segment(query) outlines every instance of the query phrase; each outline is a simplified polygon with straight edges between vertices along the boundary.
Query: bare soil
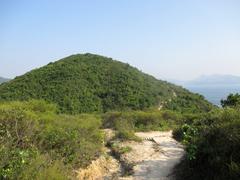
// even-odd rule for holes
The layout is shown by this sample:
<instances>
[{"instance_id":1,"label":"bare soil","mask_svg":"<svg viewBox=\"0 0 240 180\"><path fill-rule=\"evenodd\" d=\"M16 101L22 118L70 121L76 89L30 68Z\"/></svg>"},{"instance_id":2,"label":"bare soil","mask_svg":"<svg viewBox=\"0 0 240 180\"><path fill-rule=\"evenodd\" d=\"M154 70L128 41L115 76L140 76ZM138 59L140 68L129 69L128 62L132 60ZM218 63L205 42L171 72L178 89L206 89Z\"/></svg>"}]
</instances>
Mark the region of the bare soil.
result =
<instances>
[{"instance_id":1,"label":"bare soil","mask_svg":"<svg viewBox=\"0 0 240 180\"><path fill-rule=\"evenodd\" d=\"M120 156L120 159L116 160L113 156L107 159L101 159L96 161L92 163L89 168L85 170L81 170L79 173L79 179L98 179L113 180L117 179L124 180L174 180L174 168L180 161L184 154L184 150L182 145L172 138L172 131L163 132L157 131L151 132L139 132L135 134L142 139L142 142L135 142L131 141L123 142L119 142L119 146L127 146L131 147L131 151ZM130 164L134 165L132 171L132 175L124 177L122 177L121 173L122 169L120 161L126 164ZM113 133L108 128L107 132L111 137ZM84 176L86 178L80 178Z\"/></svg>"},{"instance_id":2,"label":"bare soil","mask_svg":"<svg viewBox=\"0 0 240 180\"><path fill-rule=\"evenodd\" d=\"M135 134L144 140L140 143L136 142L127 142L123 144L131 147L132 151L129 153L124 155L125 160L131 163L136 164L133 169L134 173L131 178L139 180L150 180L148 179L157 180L170 180L174 179L173 169L180 161L184 154L183 146L172 138L172 131L164 132L160 132L154 131L156 132L140 132Z\"/></svg>"}]
</instances>

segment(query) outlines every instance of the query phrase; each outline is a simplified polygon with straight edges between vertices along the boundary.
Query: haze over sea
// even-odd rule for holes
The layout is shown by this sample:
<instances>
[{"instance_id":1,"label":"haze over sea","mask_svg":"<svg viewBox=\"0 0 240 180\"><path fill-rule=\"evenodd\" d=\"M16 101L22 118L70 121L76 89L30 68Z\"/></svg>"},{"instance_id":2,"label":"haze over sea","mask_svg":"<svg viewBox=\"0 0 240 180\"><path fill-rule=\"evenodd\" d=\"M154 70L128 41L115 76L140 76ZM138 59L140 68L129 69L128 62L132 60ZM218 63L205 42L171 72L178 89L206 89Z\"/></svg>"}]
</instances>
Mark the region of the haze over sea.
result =
<instances>
[{"instance_id":1,"label":"haze over sea","mask_svg":"<svg viewBox=\"0 0 240 180\"><path fill-rule=\"evenodd\" d=\"M226 85L220 84L222 85L186 85L185 88L186 88L193 92L198 93L202 95L209 101L214 104L219 106L221 105L220 101L222 100L220 99L224 99L231 93L239 93L240 91L240 86L239 84L233 85Z\"/></svg>"}]
</instances>

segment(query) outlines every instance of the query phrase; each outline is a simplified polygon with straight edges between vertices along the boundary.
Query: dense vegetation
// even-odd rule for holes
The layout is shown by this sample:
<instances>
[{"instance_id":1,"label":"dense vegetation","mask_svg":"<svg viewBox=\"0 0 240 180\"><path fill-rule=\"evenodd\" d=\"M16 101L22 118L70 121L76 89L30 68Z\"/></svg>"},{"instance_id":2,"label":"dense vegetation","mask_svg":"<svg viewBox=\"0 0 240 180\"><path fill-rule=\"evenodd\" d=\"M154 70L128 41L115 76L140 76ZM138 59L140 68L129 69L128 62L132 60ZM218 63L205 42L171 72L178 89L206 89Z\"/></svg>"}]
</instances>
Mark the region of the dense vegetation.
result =
<instances>
[{"instance_id":1,"label":"dense vegetation","mask_svg":"<svg viewBox=\"0 0 240 180\"><path fill-rule=\"evenodd\" d=\"M139 140L134 134L135 131L164 130L174 129L174 137L185 145L187 153L183 161L178 166L176 169L177 179L184 179L189 180L193 179L220 180L230 179L234 180L240 179L240 158L239 154L240 146L240 105L238 100L239 94L230 94L227 99L221 102L225 102L224 109L213 109L209 112L199 112L195 113L187 111L183 112L164 110L159 111L153 110L142 111L108 112L103 115L103 126L107 128L114 128L117 132L117 138L124 140Z\"/></svg>"},{"instance_id":2,"label":"dense vegetation","mask_svg":"<svg viewBox=\"0 0 240 180\"><path fill-rule=\"evenodd\" d=\"M44 67L34 70L7 83L0 85L0 101L17 100L42 99L57 104L61 112L73 114L87 112L105 112L111 110L124 110L128 109L137 110L141 110L150 107L158 108L160 105L170 109L181 111L207 111L212 107L202 96L193 94L182 88L163 81L158 80L151 76L145 74L127 64L123 63L101 56L90 54L85 54L81 55L73 55L58 61L54 63L50 63Z\"/></svg>"},{"instance_id":3,"label":"dense vegetation","mask_svg":"<svg viewBox=\"0 0 240 180\"><path fill-rule=\"evenodd\" d=\"M174 137L183 143L186 148L186 157L176 169L178 179L204 179L208 180L217 179L223 180L228 179L240 179L240 94L230 94L227 99L221 101L223 108L213 108L201 95L193 94L182 88L154 78L126 64L101 56L89 54L71 56L32 71L0 86L0 179L68 179L74 177L74 170L87 165L101 154L104 137L100 128L112 128L116 130L116 138L123 140L140 140L134 135L135 131L165 130L174 129ZM129 147L120 148L113 143L112 147L116 152L123 153L130 151ZM78 114L85 112L98 112L93 114ZM156 110L161 106L161 110Z\"/></svg>"},{"instance_id":4,"label":"dense vegetation","mask_svg":"<svg viewBox=\"0 0 240 180\"><path fill-rule=\"evenodd\" d=\"M236 93L238 94L230 94L227 98L226 100L221 100L221 103L223 107L235 107L240 106L240 94Z\"/></svg>"},{"instance_id":5,"label":"dense vegetation","mask_svg":"<svg viewBox=\"0 0 240 180\"><path fill-rule=\"evenodd\" d=\"M0 170L0 179L67 179L76 177L74 171L81 167L85 167L95 158L101 155L104 137L99 128L113 128L117 131L116 137L123 140L140 140L133 135L135 131L166 130L175 127L177 123L181 125L182 117L180 113L169 111L152 111L154 110L143 111L109 112L101 115L90 115L85 114L72 116L72 115L57 114L59 111L55 105L47 103L42 100L33 100L29 101L21 102L16 101L3 103L0 104ZM115 150L124 153L131 150L128 147L120 148L114 146Z\"/></svg>"},{"instance_id":6,"label":"dense vegetation","mask_svg":"<svg viewBox=\"0 0 240 180\"><path fill-rule=\"evenodd\" d=\"M111 128L116 130L117 132L117 137L124 140L139 140L134 136L134 132L143 131L149 131L153 130L160 131L168 130L172 129L181 124L182 124L183 119L183 115L180 113L167 110L163 111L151 110L147 110L149 111L142 111L114 112L110 112L103 114L102 118L103 120L103 124L104 128Z\"/></svg>"},{"instance_id":7,"label":"dense vegetation","mask_svg":"<svg viewBox=\"0 0 240 180\"><path fill-rule=\"evenodd\" d=\"M215 109L209 112L199 113L184 113L176 111L164 110L159 111L155 110L135 111L111 112L105 113L101 115L68 115L58 114L59 111L55 105L47 103L41 100L33 100L25 102L8 102L0 104L0 179L67 179L75 177L74 171L80 167L85 167L95 158L101 155L104 137L99 128L113 128L117 131L116 137L122 140L140 140L134 135L134 131L164 130L175 129L174 136L186 146L187 155L177 169L178 179L239 179L240 175L240 157L238 152L240 148L240 110L238 104L227 106L223 109ZM113 148L120 153L124 153L131 150L127 147L121 148L113 144Z\"/></svg>"},{"instance_id":8,"label":"dense vegetation","mask_svg":"<svg viewBox=\"0 0 240 180\"><path fill-rule=\"evenodd\" d=\"M55 105L49 104L43 101L34 101L20 102L0 103L0 179L57 179L59 180L74 177L73 170L87 165L101 153L103 135L100 130L101 122L99 118L93 115L80 115L76 116L64 115L56 115L57 110Z\"/></svg>"},{"instance_id":9,"label":"dense vegetation","mask_svg":"<svg viewBox=\"0 0 240 180\"><path fill-rule=\"evenodd\" d=\"M219 109L203 114L196 114L186 117L185 122L175 130L174 135L186 145L187 156L179 166L177 169L178 179L189 179L224 180L229 179L234 180L240 179L240 156L239 152L240 148L240 114L239 101L234 100L240 95L236 94L237 95L229 95L227 99L222 101L225 109Z\"/></svg>"},{"instance_id":10,"label":"dense vegetation","mask_svg":"<svg viewBox=\"0 0 240 180\"><path fill-rule=\"evenodd\" d=\"M175 126L175 122L181 121L181 117L179 113L175 113L170 111L139 111L117 112L111 112L100 115L89 115L85 114L72 116L72 115L57 114L59 111L55 105L47 103L42 100L33 100L20 102L16 101L1 103L0 108L0 179L67 179L76 177L74 171L81 167L85 167L95 158L101 155L104 137L99 128L106 127L114 128L117 132L117 138L124 140L139 140L134 135L134 131L162 130L166 130ZM115 149L122 153L130 150L128 147L124 148L115 147Z\"/></svg>"}]
</instances>

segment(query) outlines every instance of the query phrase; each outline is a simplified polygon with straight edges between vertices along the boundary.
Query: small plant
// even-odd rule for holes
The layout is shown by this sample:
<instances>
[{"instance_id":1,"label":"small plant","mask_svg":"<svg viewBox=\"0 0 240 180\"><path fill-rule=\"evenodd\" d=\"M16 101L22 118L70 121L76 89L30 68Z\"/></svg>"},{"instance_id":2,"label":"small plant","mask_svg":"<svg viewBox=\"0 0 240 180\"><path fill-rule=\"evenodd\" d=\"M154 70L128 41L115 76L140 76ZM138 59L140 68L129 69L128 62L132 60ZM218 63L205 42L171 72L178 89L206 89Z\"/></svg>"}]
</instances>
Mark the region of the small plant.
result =
<instances>
[{"instance_id":1,"label":"small plant","mask_svg":"<svg viewBox=\"0 0 240 180\"><path fill-rule=\"evenodd\" d=\"M109 142L108 146L110 147L111 151L113 156L121 162L124 162L121 160L121 156L126 153L128 153L132 151L132 148L128 146L122 146L118 144L120 143L116 142Z\"/></svg>"},{"instance_id":2,"label":"small plant","mask_svg":"<svg viewBox=\"0 0 240 180\"><path fill-rule=\"evenodd\" d=\"M128 153L132 151L132 148L128 146L123 146L125 147L120 147L119 152L122 154Z\"/></svg>"},{"instance_id":3,"label":"small plant","mask_svg":"<svg viewBox=\"0 0 240 180\"><path fill-rule=\"evenodd\" d=\"M183 136L183 141L182 141L185 146L186 146L187 158L190 160L196 159L196 155L197 147L195 144L195 139L197 135L197 129L192 126L188 125L189 124L185 124L182 126Z\"/></svg>"}]
</instances>

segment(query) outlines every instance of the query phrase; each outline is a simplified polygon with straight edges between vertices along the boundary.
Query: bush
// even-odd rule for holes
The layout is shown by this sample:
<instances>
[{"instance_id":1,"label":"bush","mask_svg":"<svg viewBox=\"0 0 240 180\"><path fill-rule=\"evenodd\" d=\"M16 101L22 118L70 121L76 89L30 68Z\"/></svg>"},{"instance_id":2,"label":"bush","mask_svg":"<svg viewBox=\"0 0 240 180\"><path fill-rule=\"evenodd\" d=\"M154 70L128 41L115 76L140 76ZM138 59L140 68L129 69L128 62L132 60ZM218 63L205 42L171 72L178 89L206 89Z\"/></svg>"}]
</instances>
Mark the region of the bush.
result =
<instances>
[{"instance_id":1,"label":"bush","mask_svg":"<svg viewBox=\"0 0 240 180\"><path fill-rule=\"evenodd\" d=\"M29 164L22 170L18 176L19 179L28 180L30 179L43 180L49 179L54 180L65 180L70 178L69 174L71 174L70 169L65 165L64 165L62 161L52 161L50 157L46 155L38 155L38 156L31 160Z\"/></svg>"},{"instance_id":2,"label":"bush","mask_svg":"<svg viewBox=\"0 0 240 180\"><path fill-rule=\"evenodd\" d=\"M231 94L226 98L228 99L222 100L221 101L221 105L224 107L235 107L240 106L240 94L236 93L237 94Z\"/></svg>"},{"instance_id":3,"label":"bush","mask_svg":"<svg viewBox=\"0 0 240 180\"><path fill-rule=\"evenodd\" d=\"M114 144L110 144L111 148L115 155L120 156L121 155L129 152L132 151L132 148L128 146L119 146L119 144L117 143L112 143Z\"/></svg>"},{"instance_id":4,"label":"bush","mask_svg":"<svg viewBox=\"0 0 240 180\"><path fill-rule=\"evenodd\" d=\"M22 179L44 179L44 177L48 177L51 179L62 179L59 177L65 177L71 174L64 174L62 169L72 169L86 166L101 153L103 139L103 135L99 128L101 127L101 122L100 118L94 115L81 115L77 116L63 115L56 114L57 110L55 105L49 104L43 101L35 101L21 102L16 102L4 103L0 105L0 179L16 179L22 172ZM37 173L34 171L38 169Z\"/></svg>"},{"instance_id":5,"label":"bush","mask_svg":"<svg viewBox=\"0 0 240 180\"><path fill-rule=\"evenodd\" d=\"M162 130L168 130L174 127L179 124L182 124L182 120L183 116L180 114L176 112L168 111L129 111L125 112L113 112L105 113L102 118L103 120L103 126L106 128L115 128L116 130L116 125L120 125L121 123L117 121L122 121L123 126L125 125L129 127L124 128L126 129L131 129L134 131L141 131Z\"/></svg>"},{"instance_id":6,"label":"bush","mask_svg":"<svg viewBox=\"0 0 240 180\"><path fill-rule=\"evenodd\" d=\"M137 111L115 112L109 112L102 115L102 119L104 129L105 128L112 128L116 130L117 130L117 137L123 140L131 140L140 141L140 139L135 136L134 133L136 131L141 131L162 130L168 130L178 125L178 124L182 124L182 115L176 112L168 111L159 111L149 110L147 111Z\"/></svg>"},{"instance_id":7,"label":"bush","mask_svg":"<svg viewBox=\"0 0 240 180\"><path fill-rule=\"evenodd\" d=\"M178 179L204 179L208 180L213 179L218 179L222 180L229 179L240 179L240 157L239 153L240 145L240 114L239 110L227 108L227 109L220 110L214 111L204 115L200 116L198 120L193 121L191 124L186 125L174 132L178 135L182 137L183 142L186 146L187 154L187 158L179 165L178 176L177 174Z\"/></svg>"},{"instance_id":8,"label":"bush","mask_svg":"<svg viewBox=\"0 0 240 180\"><path fill-rule=\"evenodd\" d=\"M75 116L59 115L53 119L49 122L44 125L44 129L39 134L40 149L43 151L46 151L51 154L54 159L63 158L64 163L70 163L75 166L84 166L88 164L90 160L98 154L102 145L101 143L103 140L103 134L99 130L100 125L101 125L100 121L101 120L89 115L81 116Z\"/></svg>"},{"instance_id":9,"label":"bush","mask_svg":"<svg viewBox=\"0 0 240 180\"><path fill-rule=\"evenodd\" d=\"M120 118L115 121L114 126L117 131L116 137L117 137L122 140L131 140L138 141L141 139L136 136L135 137L134 130L132 122L130 122L125 119L122 119Z\"/></svg>"}]
</instances>

